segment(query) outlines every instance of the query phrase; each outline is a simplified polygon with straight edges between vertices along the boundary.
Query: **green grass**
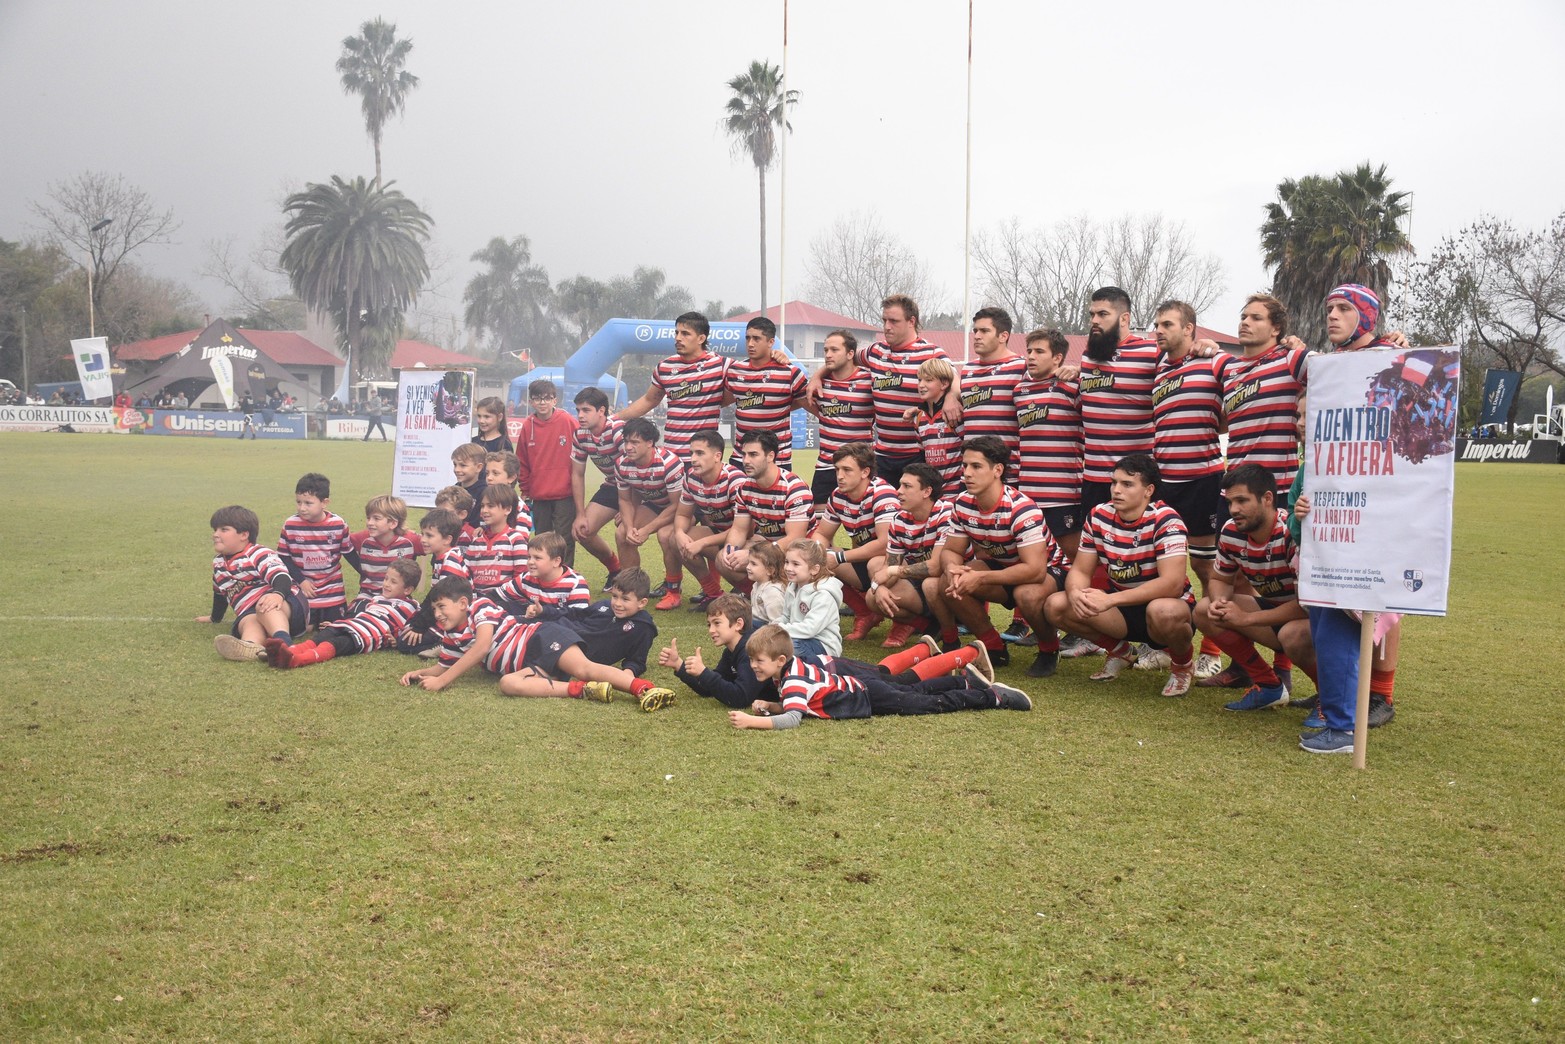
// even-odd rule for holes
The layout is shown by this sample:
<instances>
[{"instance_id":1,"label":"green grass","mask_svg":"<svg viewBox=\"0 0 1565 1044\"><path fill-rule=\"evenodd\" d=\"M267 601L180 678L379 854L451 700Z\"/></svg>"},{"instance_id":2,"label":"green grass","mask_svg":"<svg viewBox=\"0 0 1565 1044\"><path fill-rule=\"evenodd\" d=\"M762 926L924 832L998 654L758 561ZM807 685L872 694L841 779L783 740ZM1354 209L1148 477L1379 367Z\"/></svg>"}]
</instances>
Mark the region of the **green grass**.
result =
<instances>
[{"instance_id":1,"label":"green grass","mask_svg":"<svg viewBox=\"0 0 1565 1044\"><path fill-rule=\"evenodd\" d=\"M409 661L384 653L287 673L217 659L208 626L188 622L209 607L209 512L230 501L257 508L269 537L284 518L297 474L320 469L335 479L334 507L357 526L365 499L389 486L390 448L356 443L271 444L102 436L5 435L0 448L7 503L0 520L0 897L0 1039L860 1039L1547 1040L1565 1037L1565 818L1556 777L1565 745L1559 666L1565 467L1465 465L1458 470L1457 545L1450 617L1407 621L1395 723L1371 735L1368 773L1296 750L1299 711L1222 714L1220 694L1161 700L1162 677L1137 673L1111 686L1088 685L1080 661L1033 685L1037 711L813 724L779 735L729 730L718 706L685 693L676 709L645 716L631 705L504 700L485 676L434 695L396 685ZM698 616L681 611L656 615L683 648L706 643Z\"/></svg>"}]
</instances>

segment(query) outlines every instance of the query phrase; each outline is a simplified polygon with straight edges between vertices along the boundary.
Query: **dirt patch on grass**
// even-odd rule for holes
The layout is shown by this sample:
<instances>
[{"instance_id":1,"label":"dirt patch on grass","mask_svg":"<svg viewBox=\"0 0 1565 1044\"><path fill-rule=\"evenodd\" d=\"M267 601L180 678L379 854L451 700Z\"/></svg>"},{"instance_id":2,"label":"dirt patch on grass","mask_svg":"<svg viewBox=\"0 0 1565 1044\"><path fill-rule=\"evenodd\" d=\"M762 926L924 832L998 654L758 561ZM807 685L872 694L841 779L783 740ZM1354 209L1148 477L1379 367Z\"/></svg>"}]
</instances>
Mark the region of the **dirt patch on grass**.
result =
<instances>
[{"instance_id":1,"label":"dirt patch on grass","mask_svg":"<svg viewBox=\"0 0 1565 1044\"><path fill-rule=\"evenodd\" d=\"M68 858L87 853L89 847L72 842L58 842L45 844L19 850L9 853L0 853L0 863L26 863L45 859Z\"/></svg>"}]
</instances>

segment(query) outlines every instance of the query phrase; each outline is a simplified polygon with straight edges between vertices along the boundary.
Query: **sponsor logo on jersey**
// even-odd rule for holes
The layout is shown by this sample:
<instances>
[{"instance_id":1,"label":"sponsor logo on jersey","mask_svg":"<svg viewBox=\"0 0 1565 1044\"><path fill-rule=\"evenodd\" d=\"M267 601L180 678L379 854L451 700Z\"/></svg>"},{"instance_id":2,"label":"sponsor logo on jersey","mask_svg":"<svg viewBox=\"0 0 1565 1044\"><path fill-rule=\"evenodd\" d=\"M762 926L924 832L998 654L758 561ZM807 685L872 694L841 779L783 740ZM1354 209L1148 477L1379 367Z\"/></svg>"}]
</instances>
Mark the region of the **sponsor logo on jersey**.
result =
<instances>
[{"instance_id":1,"label":"sponsor logo on jersey","mask_svg":"<svg viewBox=\"0 0 1565 1044\"><path fill-rule=\"evenodd\" d=\"M1224 408L1225 412L1231 413L1244 403L1255 397L1258 392L1260 384L1260 378L1238 384L1224 399Z\"/></svg>"},{"instance_id":2,"label":"sponsor logo on jersey","mask_svg":"<svg viewBox=\"0 0 1565 1044\"><path fill-rule=\"evenodd\" d=\"M1079 387L1083 393L1097 391L1112 390L1115 385L1115 375L1111 372L1095 372L1091 373L1083 372L1080 377Z\"/></svg>"}]
</instances>

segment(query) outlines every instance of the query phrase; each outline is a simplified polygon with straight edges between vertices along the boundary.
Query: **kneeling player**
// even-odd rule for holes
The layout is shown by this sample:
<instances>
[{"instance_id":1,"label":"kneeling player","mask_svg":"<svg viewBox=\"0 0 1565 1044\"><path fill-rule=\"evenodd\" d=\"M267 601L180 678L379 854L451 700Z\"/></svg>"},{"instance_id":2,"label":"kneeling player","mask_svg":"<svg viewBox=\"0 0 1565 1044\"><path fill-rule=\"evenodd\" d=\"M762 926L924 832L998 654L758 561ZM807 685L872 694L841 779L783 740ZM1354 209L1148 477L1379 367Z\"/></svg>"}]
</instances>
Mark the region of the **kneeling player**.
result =
<instances>
[{"instance_id":1,"label":"kneeling player","mask_svg":"<svg viewBox=\"0 0 1565 1044\"><path fill-rule=\"evenodd\" d=\"M901 648L907 641L930 626L931 611L921 588L925 578L938 575L940 562L937 552L950 521L950 502L938 498L943 483L937 471L928 464L918 462L905 466L896 491L900 507L890 523L885 556L872 559L868 566L871 577L867 600L877 612L896 621L882 647Z\"/></svg>"}]
</instances>

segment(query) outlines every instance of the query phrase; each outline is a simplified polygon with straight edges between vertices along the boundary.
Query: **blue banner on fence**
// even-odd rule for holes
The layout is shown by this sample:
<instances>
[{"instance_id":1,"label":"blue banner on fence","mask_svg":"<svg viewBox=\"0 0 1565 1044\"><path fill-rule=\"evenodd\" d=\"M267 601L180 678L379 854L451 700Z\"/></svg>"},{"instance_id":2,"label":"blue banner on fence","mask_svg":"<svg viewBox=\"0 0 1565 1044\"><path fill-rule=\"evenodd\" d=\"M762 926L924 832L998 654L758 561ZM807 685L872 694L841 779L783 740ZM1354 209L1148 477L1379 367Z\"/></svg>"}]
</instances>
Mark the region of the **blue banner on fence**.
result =
<instances>
[{"instance_id":1,"label":"blue banner on fence","mask_svg":"<svg viewBox=\"0 0 1565 1044\"><path fill-rule=\"evenodd\" d=\"M1493 369L1486 370L1483 409L1479 424L1502 424L1508 421L1511 406L1519 388L1522 378L1521 372Z\"/></svg>"},{"instance_id":2,"label":"blue banner on fence","mask_svg":"<svg viewBox=\"0 0 1565 1044\"><path fill-rule=\"evenodd\" d=\"M174 435L223 438L249 438L253 435L259 439L306 439L306 417L302 414L272 413L269 422L261 411L251 414L222 412L167 410L142 411L143 423L130 429L133 433L157 435Z\"/></svg>"}]
</instances>

